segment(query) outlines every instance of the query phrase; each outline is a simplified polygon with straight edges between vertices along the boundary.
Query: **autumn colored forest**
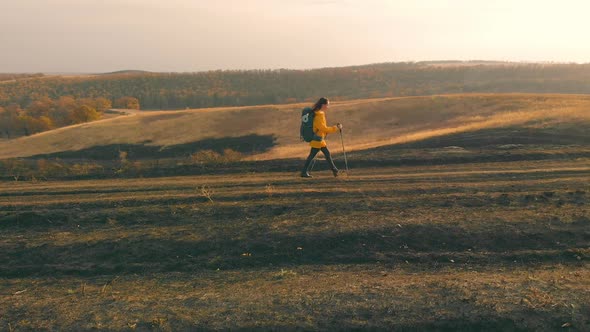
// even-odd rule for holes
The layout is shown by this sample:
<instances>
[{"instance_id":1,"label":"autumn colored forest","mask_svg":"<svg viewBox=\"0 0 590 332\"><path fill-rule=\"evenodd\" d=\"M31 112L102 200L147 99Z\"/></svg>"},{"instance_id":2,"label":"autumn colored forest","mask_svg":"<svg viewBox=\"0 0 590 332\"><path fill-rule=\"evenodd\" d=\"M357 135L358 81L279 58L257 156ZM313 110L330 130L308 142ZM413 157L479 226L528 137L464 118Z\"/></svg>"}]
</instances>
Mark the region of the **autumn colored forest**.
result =
<instances>
[{"instance_id":1,"label":"autumn colored forest","mask_svg":"<svg viewBox=\"0 0 590 332\"><path fill-rule=\"evenodd\" d=\"M318 97L318 93L328 96L334 101L366 98L482 92L491 93L516 92L545 93L590 93L590 64L528 64L493 62L451 62L389 63L348 67L307 70L283 70L214 71L194 73L154 73L138 71L125 71L106 74L67 76L60 76L0 74L0 136L6 138L25 136L60 127L99 119L105 110L112 108L145 109L176 109L269 104L282 104L311 101Z\"/></svg>"}]
</instances>

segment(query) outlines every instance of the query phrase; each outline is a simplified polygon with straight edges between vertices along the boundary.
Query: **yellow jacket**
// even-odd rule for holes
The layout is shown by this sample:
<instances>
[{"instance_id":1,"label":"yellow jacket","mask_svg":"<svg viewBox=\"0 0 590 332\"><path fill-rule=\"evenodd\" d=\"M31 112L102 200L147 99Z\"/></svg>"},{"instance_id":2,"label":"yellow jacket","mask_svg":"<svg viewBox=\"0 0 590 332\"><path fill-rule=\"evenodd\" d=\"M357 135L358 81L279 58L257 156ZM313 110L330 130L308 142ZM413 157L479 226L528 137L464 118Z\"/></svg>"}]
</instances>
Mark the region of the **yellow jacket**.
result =
<instances>
[{"instance_id":1,"label":"yellow jacket","mask_svg":"<svg viewBox=\"0 0 590 332\"><path fill-rule=\"evenodd\" d=\"M321 141L312 140L309 145L313 148L320 148L328 146L324 140L327 134L336 132L339 127L335 126L328 127L326 121L325 113L322 111L316 111L314 116L313 127L314 133L318 136L322 137Z\"/></svg>"}]
</instances>

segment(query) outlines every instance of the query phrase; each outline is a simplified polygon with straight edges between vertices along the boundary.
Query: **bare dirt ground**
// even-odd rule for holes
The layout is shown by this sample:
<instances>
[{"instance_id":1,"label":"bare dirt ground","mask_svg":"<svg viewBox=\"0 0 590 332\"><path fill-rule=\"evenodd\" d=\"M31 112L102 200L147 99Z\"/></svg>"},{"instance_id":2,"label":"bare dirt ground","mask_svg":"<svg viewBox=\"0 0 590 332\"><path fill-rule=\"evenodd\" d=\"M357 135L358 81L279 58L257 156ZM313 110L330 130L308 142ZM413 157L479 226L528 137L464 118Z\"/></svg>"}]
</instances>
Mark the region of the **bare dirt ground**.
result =
<instances>
[{"instance_id":1,"label":"bare dirt ground","mask_svg":"<svg viewBox=\"0 0 590 332\"><path fill-rule=\"evenodd\" d=\"M344 329L470 331L590 330L590 158L581 159L505 161L353 169L348 176L335 178L318 166L311 180L298 178L293 171L221 175L75 181L0 182L0 329L11 331L54 330L161 330L168 331L210 329L340 330Z\"/></svg>"}]
</instances>

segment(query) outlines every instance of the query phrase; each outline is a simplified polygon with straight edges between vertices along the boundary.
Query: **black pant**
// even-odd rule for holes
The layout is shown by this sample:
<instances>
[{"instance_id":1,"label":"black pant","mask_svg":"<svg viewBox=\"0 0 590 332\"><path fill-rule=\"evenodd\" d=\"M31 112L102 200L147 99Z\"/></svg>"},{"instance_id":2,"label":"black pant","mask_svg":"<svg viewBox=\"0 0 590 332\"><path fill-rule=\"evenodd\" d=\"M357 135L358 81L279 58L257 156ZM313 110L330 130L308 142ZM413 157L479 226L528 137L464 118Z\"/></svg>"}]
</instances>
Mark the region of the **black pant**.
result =
<instances>
[{"instance_id":1,"label":"black pant","mask_svg":"<svg viewBox=\"0 0 590 332\"><path fill-rule=\"evenodd\" d=\"M305 163L302 173L304 173L308 172L312 161L320 150L321 150L329 164L332 170L337 170L330 153L326 146L321 148L311 148L310 152Z\"/></svg>"}]
</instances>

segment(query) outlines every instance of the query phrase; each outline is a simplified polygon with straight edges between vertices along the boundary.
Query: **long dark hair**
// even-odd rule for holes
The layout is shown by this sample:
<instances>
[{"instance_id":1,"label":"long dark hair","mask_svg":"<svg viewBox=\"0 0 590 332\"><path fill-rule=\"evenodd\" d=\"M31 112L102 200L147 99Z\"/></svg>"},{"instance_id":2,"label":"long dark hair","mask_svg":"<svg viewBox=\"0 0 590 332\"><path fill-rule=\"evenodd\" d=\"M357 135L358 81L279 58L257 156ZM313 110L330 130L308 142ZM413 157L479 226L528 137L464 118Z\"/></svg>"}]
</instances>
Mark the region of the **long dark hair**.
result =
<instances>
[{"instance_id":1,"label":"long dark hair","mask_svg":"<svg viewBox=\"0 0 590 332\"><path fill-rule=\"evenodd\" d=\"M321 97L315 104L312 109L314 112L321 109L323 105L328 104L328 99L324 97Z\"/></svg>"}]
</instances>

